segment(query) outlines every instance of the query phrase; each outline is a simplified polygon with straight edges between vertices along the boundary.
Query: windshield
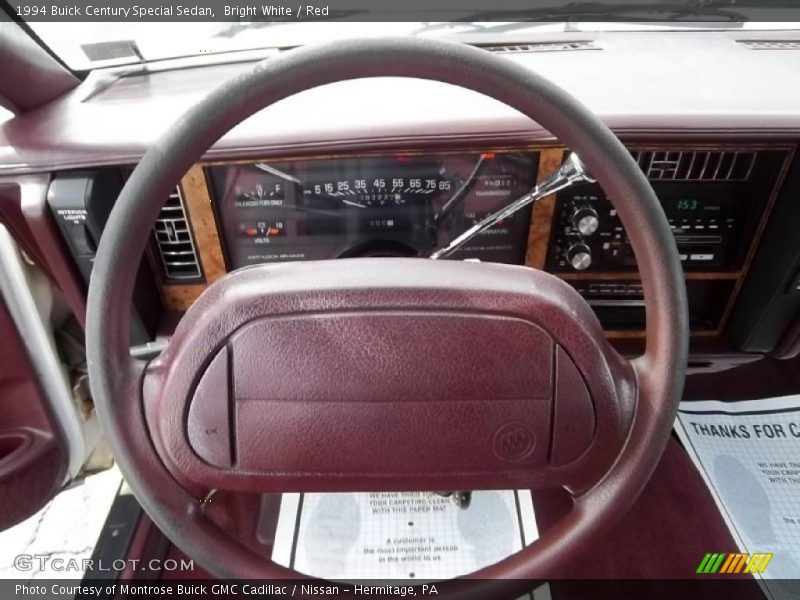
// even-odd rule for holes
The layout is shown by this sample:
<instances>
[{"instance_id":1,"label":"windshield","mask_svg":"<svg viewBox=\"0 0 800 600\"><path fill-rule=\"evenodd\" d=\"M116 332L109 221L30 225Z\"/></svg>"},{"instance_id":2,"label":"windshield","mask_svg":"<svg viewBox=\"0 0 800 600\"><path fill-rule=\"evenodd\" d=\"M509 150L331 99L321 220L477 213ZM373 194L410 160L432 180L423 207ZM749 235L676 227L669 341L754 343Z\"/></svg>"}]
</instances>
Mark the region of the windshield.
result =
<instances>
[{"instance_id":1,"label":"windshield","mask_svg":"<svg viewBox=\"0 0 800 600\"><path fill-rule=\"evenodd\" d=\"M182 57L295 46L328 40L362 37L401 35L459 38L467 36L482 43L503 43L504 39L535 41L535 35L548 32L615 31L698 29L778 30L798 28L796 23L733 22L649 23L577 22L394 22L389 23L324 21L280 22L253 21L211 22L72 22L68 23L29 21L30 28L71 68L80 71L107 66Z\"/></svg>"}]
</instances>

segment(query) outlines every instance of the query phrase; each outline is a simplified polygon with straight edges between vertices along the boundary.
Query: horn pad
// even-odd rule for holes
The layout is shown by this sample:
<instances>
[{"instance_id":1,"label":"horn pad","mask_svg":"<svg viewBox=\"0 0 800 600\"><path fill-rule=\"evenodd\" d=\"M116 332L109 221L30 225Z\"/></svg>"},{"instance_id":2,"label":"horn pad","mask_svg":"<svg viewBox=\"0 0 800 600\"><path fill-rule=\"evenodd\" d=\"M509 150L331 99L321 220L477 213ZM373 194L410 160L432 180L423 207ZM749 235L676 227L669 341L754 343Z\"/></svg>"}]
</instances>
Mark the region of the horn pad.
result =
<instances>
[{"instance_id":1,"label":"horn pad","mask_svg":"<svg viewBox=\"0 0 800 600\"><path fill-rule=\"evenodd\" d=\"M414 289L403 286L399 271L392 286L385 274L375 280L374 259L349 261L340 285L283 291L272 267L256 267L215 286L183 323L193 323L192 332L176 334L177 352L160 361L166 375L158 409L167 419L182 418L187 446L167 434L161 441L170 461L195 479L226 473L228 481L248 482L247 490L471 489L533 486L539 479L579 460L596 442L604 421L597 412L616 414L616 391L604 384L608 368L601 346L590 339L598 324L575 290L549 275L519 268L519 289L509 288L506 269L503 289L492 289L493 266L400 259L377 259L383 271L412 261L417 270ZM419 271L432 273L429 285L420 285ZM203 323L217 322L224 314L223 327L202 328ZM187 408L176 413L177 399ZM299 272L315 270L304 263Z\"/></svg>"}]
</instances>

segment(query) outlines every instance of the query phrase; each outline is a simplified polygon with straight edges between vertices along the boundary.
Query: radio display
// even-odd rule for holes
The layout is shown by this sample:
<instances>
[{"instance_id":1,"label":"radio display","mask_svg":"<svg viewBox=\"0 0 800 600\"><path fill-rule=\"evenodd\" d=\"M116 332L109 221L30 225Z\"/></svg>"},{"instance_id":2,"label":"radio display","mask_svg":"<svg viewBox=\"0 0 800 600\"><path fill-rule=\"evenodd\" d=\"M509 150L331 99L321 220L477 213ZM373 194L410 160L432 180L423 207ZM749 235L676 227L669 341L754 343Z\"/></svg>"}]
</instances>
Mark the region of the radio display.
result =
<instances>
[{"instance_id":1,"label":"radio display","mask_svg":"<svg viewBox=\"0 0 800 600\"><path fill-rule=\"evenodd\" d=\"M678 200L676 203L676 210L679 212L689 212L693 211L697 209L699 205L699 201L695 199L689 200Z\"/></svg>"},{"instance_id":2,"label":"radio display","mask_svg":"<svg viewBox=\"0 0 800 600\"><path fill-rule=\"evenodd\" d=\"M487 215L499 209L529 191L535 183L539 155L532 152L497 153L489 152L424 155L401 155L265 162L211 166L206 169L210 183L228 265L231 269L260 263L362 256L427 256ZM453 259L474 258L485 261L523 264L530 219L530 207L482 233L452 255Z\"/></svg>"}]
</instances>

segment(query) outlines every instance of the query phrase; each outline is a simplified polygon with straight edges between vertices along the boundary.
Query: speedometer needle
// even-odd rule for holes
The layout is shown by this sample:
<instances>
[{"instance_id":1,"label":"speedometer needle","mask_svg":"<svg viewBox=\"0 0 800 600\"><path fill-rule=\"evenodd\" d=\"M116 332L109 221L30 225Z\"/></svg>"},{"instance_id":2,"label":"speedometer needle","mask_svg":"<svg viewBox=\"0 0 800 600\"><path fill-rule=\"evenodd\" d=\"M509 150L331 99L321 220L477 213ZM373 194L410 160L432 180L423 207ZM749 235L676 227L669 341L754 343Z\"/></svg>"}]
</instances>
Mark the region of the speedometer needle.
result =
<instances>
[{"instance_id":1,"label":"speedometer needle","mask_svg":"<svg viewBox=\"0 0 800 600\"><path fill-rule=\"evenodd\" d=\"M342 199L342 202L347 205L356 207L361 208L367 208L366 206L360 203L353 201L345 199Z\"/></svg>"}]
</instances>

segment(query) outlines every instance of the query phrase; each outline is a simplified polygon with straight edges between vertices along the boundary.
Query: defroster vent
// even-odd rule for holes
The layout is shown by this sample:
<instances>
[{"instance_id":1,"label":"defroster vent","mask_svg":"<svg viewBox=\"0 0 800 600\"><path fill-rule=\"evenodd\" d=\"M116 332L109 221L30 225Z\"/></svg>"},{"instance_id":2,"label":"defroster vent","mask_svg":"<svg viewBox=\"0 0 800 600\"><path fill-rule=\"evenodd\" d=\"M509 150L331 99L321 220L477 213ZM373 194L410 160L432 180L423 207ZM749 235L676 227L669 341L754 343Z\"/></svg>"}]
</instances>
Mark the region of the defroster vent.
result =
<instances>
[{"instance_id":1,"label":"defroster vent","mask_svg":"<svg viewBox=\"0 0 800 600\"><path fill-rule=\"evenodd\" d=\"M548 52L558 52L584 50L598 50L602 49L593 42L589 40L577 40L575 41L560 41L499 45L483 46L483 48L492 52L504 54L521 53Z\"/></svg>"},{"instance_id":2,"label":"defroster vent","mask_svg":"<svg viewBox=\"0 0 800 600\"><path fill-rule=\"evenodd\" d=\"M800 40L796 40L756 39L750 40L737 40L738 43L750 49L755 50L800 50Z\"/></svg>"}]
</instances>

